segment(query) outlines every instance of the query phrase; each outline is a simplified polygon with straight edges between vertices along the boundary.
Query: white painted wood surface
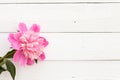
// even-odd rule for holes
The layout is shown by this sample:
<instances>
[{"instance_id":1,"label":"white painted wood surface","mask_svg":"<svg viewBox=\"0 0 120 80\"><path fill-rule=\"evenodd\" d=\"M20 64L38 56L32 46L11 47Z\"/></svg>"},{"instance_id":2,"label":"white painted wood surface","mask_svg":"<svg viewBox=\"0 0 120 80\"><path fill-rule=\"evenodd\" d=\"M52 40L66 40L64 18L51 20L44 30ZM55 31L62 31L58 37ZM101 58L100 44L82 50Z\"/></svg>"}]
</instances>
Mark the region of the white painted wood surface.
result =
<instances>
[{"instance_id":1,"label":"white painted wood surface","mask_svg":"<svg viewBox=\"0 0 120 80\"><path fill-rule=\"evenodd\" d=\"M0 55L4 55L4 53L8 51L10 47L10 45L7 40L8 34L10 32L16 32L18 24L19 22L23 22L28 23L26 24L30 26L32 23L36 23L41 25L41 35L45 37L46 37L50 44L49 45L45 50L46 55L46 59L44 62L40 62L37 64L29 67L27 66L21 68L16 62L15 64L17 67L17 73L16 80L119 80L120 78L120 21L120 0L28 0L1 0L0 3ZM0 80L12 80L9 74L5 72L1 75L0 76Z\"/></svg>"},{"instance_id":2,"label":"white painted wood surface","mask_svg":"<svg viewBox=\"0 0 120 80\"><path fill-rule=\"evenodd\" d=\"M45 51L47 58L46 60L115 60L120 59L120 32L119 34L117 33L42 33L41 36L47 37L45 38L49 41L49 45L45 50ZM7 39L8 35L7 33L4 33L0 34L0 44L4 46L0 46L1 49L0 52L4 53L2 55L9 50L10 46Z\"/></svg>"},{"instance_id":3,"label":"white painted wood surface","mask_svg":"<svg viewBox=\"0 0 120 80\"><path fill-rule=\"evenodd\" d=\"M88 62L80 61L46 61L44 62L40 62L40 63L30 67L26 66L28 67L22 67L22 68L17 66L17 73L18 71L16 78L16 80L26 80L24 79L29 80L119 80L120 78L120 62L92 62L86 61ZM3 73L0 78L0 80L12 80L8 73Z\"/></svg>"},{"instance_id":4,"label":"white painted wood surface","mask_svg":"<svg viewBox=\"0 0 120 80\"><path fill-rule=\"evenodd\" d=\"M120 10L120 4L5 4L1 4L0 7L0 24L2 28L1 27L0 32L14 32L16 31L18 27L17 27L19 22L25 22L28 24L37 23L41 25L42 31L43 32L120 32ZM9 26L9 29L5 29L8 28Z\"/></svg>"},{"instance_id":5,"label":"white painted wood surface","mask_svg":"<svg viewBox=\"0 0 120 80\"><path fill-rule=\"evenodd\" d=\"M63 2L61 3L68 2L120 2L120 0L1 0L0 3L40 3L38 2L42 3L40 2L47 3L52 3L50 2L56 3L56 2L60 3Z\"/></svg>"}]
</instances>

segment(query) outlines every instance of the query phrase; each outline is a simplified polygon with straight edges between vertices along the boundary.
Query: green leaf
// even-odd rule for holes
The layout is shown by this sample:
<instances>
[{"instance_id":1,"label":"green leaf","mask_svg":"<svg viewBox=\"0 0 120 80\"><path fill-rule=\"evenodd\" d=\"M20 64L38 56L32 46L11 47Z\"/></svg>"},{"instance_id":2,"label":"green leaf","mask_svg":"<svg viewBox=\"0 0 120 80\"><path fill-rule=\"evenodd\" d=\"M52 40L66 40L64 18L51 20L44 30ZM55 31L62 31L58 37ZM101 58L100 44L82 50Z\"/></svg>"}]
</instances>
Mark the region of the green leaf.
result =
<instances>
[{"instance_id":1,"label":"green leaf","mask_svg":"<svg viewBox=\"0 0 120 80\"><path fill-rule=\"evenodd\" d=\"M5 61L3 57L0 57L0 65L1 67L4 63L5 65Z\"/></svg>"},{"instance_id":2,"label":"green leaf","mask_svg":"<svg viewBox=\"0 0 120 80\"><path fill-rule=\"evenodd\" d=\"M5 64L5 63L4 59L1 63L0 61L0 66L3 66L1 65Z\"/></svg>"},{"instance_id":3,"label":"green leaf","mask_svg":"<svg viewBox=\"0 0 120 80\"><path fill-rule=\"evenodd\" d=\"M6 61L6 65L7 69L11 75L13 79L14 80L15 80L16 70L15 66L14 65L11 61L7 60Z\"/></svg>"},{"instance_id":4,"label":"green leaf","mask_svg":"<svg viewBox=\"0 0 120 80\"><path fill-rule=\"evenodd\" d=\"M0 63L3 62L4 58L2 57L0 57Z\"/></svg>"},{"instance_id":5,"label":"green leaf","mask_svg":"<svg viewBox=\"0 0 120 80\"><path fill-rule=\"evenodd\" d=\"M9 51L4 57L5 58L13 58L13 56L16 51L17 50L12 49L14 50Z\"/></svg>"},{"instance_id":6,"label":"green leaf","mask_svg":"<svg viewBox=\"0 0 120 80\"><path fill-rule=\"evenodd\" d=\"M6 71L6 69L4 69L1 65L0 68L0 74L4 71Z\"/></svg>"}]
</instances>

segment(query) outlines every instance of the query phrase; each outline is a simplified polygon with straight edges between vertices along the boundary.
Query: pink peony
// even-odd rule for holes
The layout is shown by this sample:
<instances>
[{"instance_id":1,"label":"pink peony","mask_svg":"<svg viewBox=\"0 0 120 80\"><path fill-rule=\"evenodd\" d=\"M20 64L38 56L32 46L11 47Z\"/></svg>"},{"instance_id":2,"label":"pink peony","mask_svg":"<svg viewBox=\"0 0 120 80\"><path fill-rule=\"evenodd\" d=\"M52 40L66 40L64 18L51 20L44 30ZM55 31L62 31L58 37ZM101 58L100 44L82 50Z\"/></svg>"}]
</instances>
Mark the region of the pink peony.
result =
<instances>
[{"instance_id":1,"label":"pink peony","mask_svg":"<svg viewBox=\"0 0 120 80\"><path fill-rule=\"evenodd\" d=\"M13 57L13 59L16 63L18 60L21 65L25 65L26 64L31 65L35 63L35 59L45 60L43 59L45 59L45 55L43 51L46 46L48 45L48 41L43 37L42 37L39 35L40 31L40 29L38 25L34 24L33 23L32 27L28 30L25 24L24 23L20 23L19 26L19 32L18 32L14 34L10 33L12 34L9 34L9 38L8 39L11 44L11 45L13 48L13 49L17 50Z\"/></svg>"}]
</instances>

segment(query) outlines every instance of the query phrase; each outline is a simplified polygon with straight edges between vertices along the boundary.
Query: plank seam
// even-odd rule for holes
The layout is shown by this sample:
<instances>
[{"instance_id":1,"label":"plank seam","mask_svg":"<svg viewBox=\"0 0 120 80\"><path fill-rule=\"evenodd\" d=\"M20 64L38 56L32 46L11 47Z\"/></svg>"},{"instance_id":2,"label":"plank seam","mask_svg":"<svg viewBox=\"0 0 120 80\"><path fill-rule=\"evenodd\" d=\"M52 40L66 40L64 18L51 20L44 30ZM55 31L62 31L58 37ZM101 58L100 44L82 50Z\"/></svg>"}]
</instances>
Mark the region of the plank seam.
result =
<instances>
[{"instance_id":1,"label":"plank seam","mask_svg":"<svg viewBox=\"0 0 120 80\"><path fill-rule=\"evenodd\" d=\"M8 3L2 2L4 3L0 3L1 4L120 4L120 2L19 2L13 3L15 2Z\"/></svg>"},{"instance_id":2,"label":"plank seam","mask_svg":"<svg viewBox=\"0 0 120 80\"><path fill-rule=\"evenodd\" d=\"M99 61L105 62L106 60L106 62L113 61L120 61L120 59L91 59L87 60L44 60L47 61L75 61L88 62L94 62L92 61L96 62L100 62Z\"/></svg>"},{"instance_id":3,"label":"plank seam","mask_svg":"<svg viewBox=\"0 0 120 80\"><path fill-rule=\"evenodd\" d=\"M67 34L72 33L120 33L120 32L40 32L43 33L67 33L65 34L69 33ZM15 32L0 32L1 33L17 33Z\"/></svg>"}]
</instances>

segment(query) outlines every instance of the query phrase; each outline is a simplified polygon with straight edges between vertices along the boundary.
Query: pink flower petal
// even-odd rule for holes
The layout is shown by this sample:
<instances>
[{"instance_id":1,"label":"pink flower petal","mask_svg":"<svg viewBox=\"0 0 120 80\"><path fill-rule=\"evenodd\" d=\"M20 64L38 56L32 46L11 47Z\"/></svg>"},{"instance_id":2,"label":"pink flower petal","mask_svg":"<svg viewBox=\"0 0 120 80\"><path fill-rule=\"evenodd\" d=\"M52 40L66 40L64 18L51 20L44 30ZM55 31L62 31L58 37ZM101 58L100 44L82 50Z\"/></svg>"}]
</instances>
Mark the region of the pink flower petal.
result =
<instances>
[{"instance_id":1,"label":"pink flower petal","mask_svg":"<svg viewBox=\"0 0 120 80\"><path fill-rule=\"evenodd\" d=\"M22 34L23 33L27 31L27 28L25 24L24 23L20 23L19 26L19 30Z\"/></svg>"},{"instance_id":2,"label":"pink flower petal","mask_svg":"<svg viewBox=\"0 0 120 80\"><path fill-rule=\"evenodd\" d=\"M14 43L14 41L18 41L20 36L22 35L19 33L14 34L10 33L8 38L9 42Z\"/></svg>"},{"instance_id":3,"label":"pink flower petal","mask_svg":"<svg viewBox=\"0 0 120 80\"><path fill-rule=\"evenodd\" d=\"M27 63L28 65L32 65L36 62L34 60L28 59L27 58Z\"/></svg>"},{"instance_id":4,"label":"pink flower petal","mask_svg":"<svg viewBox=\"0 0 120 80\"><path fill-rule=\"evenodd\" d=\"M27 59L21 52L22 55L20 57L20 61L19 61L21 66L25 66L27 63Z\"/></svg>"},{"instance_id":5,"label":"pink flower petal","mask_svg":"<svg viewBox=\"0 0 120 80\"><path fill-rule=\"evenodd\" d=\"M21 52L20 50L17 50L13 57L13 61L16 62L20 60Z\"/></svg>"},{"instance_id":6,"label":"pink flower petal","mask_svg":"<svg viewBox=\"0 0 120 80\"><path fill-rule=\"evenodd\" d=\"M33 30L35 32L40 32L40 28L39 25L35 24L34 23L30 29L31 30Z\"/></svg>"},{"instance_id":7,"label":"pink flower petal","mask_svg":"<svg viewBox=\"0 0 120 80\"><path fill-rule=\"evenodd\" d=\"M44 37L40 37L39 39L41 40L42 39L43 40L42 45L44 45L45 48L49 43Z\"/></svg>"},{"instance_id":8,"label":"pink flower petal","mask_svg":"<svg viewBox=\"0 0 120 80\"><path fill-rule=\"evenodd\" d=\"M14 33L14 38L17 40L15 41L19 41L19 37L20 38L22 34L19 32L15 34Z\"/></svg>"},{"instance_id":9,"label":"pink flower petal","mask_svg":"<svg viewBox=\"0 0 120 80\"><path fill-rule=\"evenodd\" d=\"M8 39L11 44L11 45L13 48L18 50L20 47L19 39L20 35L19 33L15 34L9 34L9 35Z\"/></svg>"},{"instance_id":10,"label":"pink flower petal","mask_svg":"<svg viewBox=\"0 0 120 80\"><path fill-rule=\"evenodd\" d=\"M21 50L17 50L13 57L14 62L17 62L18 61L22 67L23 66L27 63L27 57L26 59L24 55L23 55Z\"/></svg>"},{"instance_id":11,"label":"pink flower petal","mask_svg":"<svg viewBox=\"0 0 120 80\"><path fill-rule=\"evenodd\" d=\"M44 44L45 48L49 43L48 41L45 41Z\"/></svg>"},{"instance_id":12,"label":"pink flower petal","mask_svg":"<svg viewBox=\"0 0 120 80\"><path fill-rule=\"evenodd\" d=\"M39 56L40 60L44 61L43 60L45 59L45 55L44 52Z\"/></svg>"},{"instance_id":13,"label":"pink flower petal","mask_svg":"<svg viewBox=\"0 0 120 80\"><path fill-rule=\"evenodd\" d=\"M9 35L8 39L10 43L12 43L16 41L14 38L14 34L9 34Z\"/></svg>"},{"instance_id":14,"label":"pink flower petal","mask_svg":"<svg viewBox=\"0 0 120 80\"><path fill-rule=\"evenodd\" d=\"M14 49L19 50L20 48L20 44L17 42L15 42L12 44L11 45Z\"/></svg>"}]
</instances>

